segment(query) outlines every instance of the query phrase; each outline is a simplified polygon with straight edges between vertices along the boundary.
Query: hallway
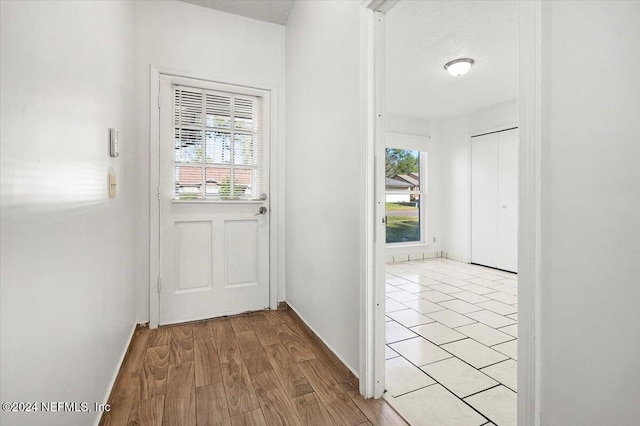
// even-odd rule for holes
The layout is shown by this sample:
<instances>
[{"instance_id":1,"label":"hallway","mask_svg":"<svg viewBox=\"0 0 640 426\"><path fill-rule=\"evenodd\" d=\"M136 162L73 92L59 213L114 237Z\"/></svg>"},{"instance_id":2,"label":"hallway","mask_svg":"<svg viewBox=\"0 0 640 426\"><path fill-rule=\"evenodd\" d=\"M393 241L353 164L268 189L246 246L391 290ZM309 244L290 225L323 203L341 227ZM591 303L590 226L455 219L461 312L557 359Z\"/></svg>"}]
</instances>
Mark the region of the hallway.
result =
<instances>
[{"instance_id":1,"label":"hallway","mask_svg":"<svg viewBox=\"0 0 640 426\"><path fill-rule=\"evenodd\" d=\"M425 260L386 264L386 399L414 425L476 426L490 424L505 426L516 424L517 318L517 274L440 258Z\"/></svg>"},{"instance_id":2,"label":"hallway","mask_svg":"<svg viewBox=\"0 0 640 426\"><path fill-rule=\"evenodd\" d=\"M271 425L337 425L341 424L400 426L407 425L384 400L365 400L352 384L354 378L333 354L315 341L292 311L277 310L260 312L179 325L165 326L152 330L141 328L136 332L110 399L111 411L103 416L101 425Z\"/></svg>"},{"instance_id":3,"label":"hallway","mask_svg":"<svg viewBox=\"0 0 640 426\"><path fill-rule=\"evenodd\" d=\"M103 0L99 1L1 0L0 5L0 397L11 408L0 412L2 426L97 425L104 411L75 409L111 405L110 425L138 421L185 425L219 419L228 424L288 414L303 422L300 407L345 423L387 425L380 417L393 403L413 425L514 425L517 396L517 426L637 426L640 413L640 338L640 292L640 54L640 1L469 1L375 0L351 1ZM221 126L192 125L178 145L159 123L169 99L160 95L160 74L270 92L262 129L269 137L266 199L215 201L173 198L176 162L198 163L200 188L226 197L236 175L207 175L207 170L253 170L256 166L236 162L235 129L249 117L224 114L211 104ZM268 309L289 305L342 362L341 377L359 376L360 386L333 376L333 358L296 359L293 334L282 332L266 347L255 327L234 329L232 319L201 325L170 326L158 334L143 327L214 317L206 315L160 320L161 294L174 287L174 294L209 293L216 276L236 271L227 281L242 290L258 260L235 244L238 240L253 248L257 220L269 223L268 262ZM518 277L433 256L487 263L473 256L473 151L471 138L518 126ZM382 176L384 148L418 150L426 158L420 191L410 190L409 199L421 194L418 220L397 220L421 231L419 241L385 248L386 201ZM204 214L187 227L174 218L182 284L177 288L160 266L171 267L157 242L161 238L159 197L168 211L256 208L220 227ZM490 42L511 29L505 43L518 51L503 68L499 60L508 49L493 49L473 35L457 45L453 33L472 34L473 21ZM484 103L481 94L502 81L500 70L516 69L517 90ZM288 393L269 351L280 353L307 394ZM452 59L473 59L469 74L450 75ZM364 404L357 395L383 396L386 360L389 374L386 400ZM25 402L53 402L59 410L22 411ZM229 260L208 268L209 255L225 254ZM388 295L384 289L384 262L392 255L396 263L388 265ZM388 317L388 358L383 359L385 313ZM490 14L504 4L511 4L512 14ZM221 165L210 150L229 153ZM439 9L416 15L410 7ZM301 342L311 337L291 327ZM239 226L247 236L232 239ZM285 326L269 322L272 331Z\"/></svg>"}]
</instances>

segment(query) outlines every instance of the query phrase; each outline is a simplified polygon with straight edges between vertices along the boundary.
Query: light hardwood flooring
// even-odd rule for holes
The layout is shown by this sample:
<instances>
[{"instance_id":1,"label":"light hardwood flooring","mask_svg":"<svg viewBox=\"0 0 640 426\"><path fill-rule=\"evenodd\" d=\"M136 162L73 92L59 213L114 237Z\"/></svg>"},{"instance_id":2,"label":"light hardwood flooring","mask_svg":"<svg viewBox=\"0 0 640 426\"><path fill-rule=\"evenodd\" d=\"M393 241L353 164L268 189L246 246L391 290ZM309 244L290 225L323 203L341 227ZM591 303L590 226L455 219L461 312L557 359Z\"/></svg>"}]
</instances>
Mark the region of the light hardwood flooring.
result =
<instances>
[{"instance_id":1,"label":"light hardwood flooring","mask_svg":"<svg viewBox=\"0 0 640 426\"><path fill-rule=\"evenodd\" d=\"M279 310L254 313L193 323L161 327L155 330L141 328L136 331L110 399L111 409L101 420L101 425L319 425L373 425L390 426L408 424L383 400L367 400L360 396L353 384L354 379L343 365L313 336L292 311Z\"/></svg>"}]
</instances>

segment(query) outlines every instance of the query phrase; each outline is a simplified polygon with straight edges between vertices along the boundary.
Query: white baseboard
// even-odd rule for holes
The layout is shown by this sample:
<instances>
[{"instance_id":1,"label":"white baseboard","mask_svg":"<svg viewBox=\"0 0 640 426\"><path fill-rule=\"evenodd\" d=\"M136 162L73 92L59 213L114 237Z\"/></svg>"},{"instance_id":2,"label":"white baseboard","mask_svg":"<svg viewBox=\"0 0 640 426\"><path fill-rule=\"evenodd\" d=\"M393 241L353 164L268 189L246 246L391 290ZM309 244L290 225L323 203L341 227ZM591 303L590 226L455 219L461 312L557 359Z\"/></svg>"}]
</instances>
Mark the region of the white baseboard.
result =
<instances>
[{"instance_id":1,"label":"white baseboard","mask_svg":"<svg viewBox=\"0 0 640 426\"><path fill-rule=\"evenodd\" d=\"M341 357L339 353L335 351L333 347L326 342L322 337L309 323L302 315L300 315L299 311L292 306L290 302L287 302L288 307L295 312L295 313L305 324L324 344L344 365L355 377L359 379L359 372L355 369Z\"/></svg>"},{"instance_id":2,"label":"white baseboard","mask_svg":"<svg viewBox=\"0 0 640 426\"><path fill-rule=\"evenodd\" d=\"M385 256L385 262L388 263L403 262L428 259L443 257L441 252L409 252L407 253L388 255Z\"/></svg>"},{"instance_id":3,"label":"white baseboard","mask_svg":"<svg viewBox=\"0 0 640 426\"><path fill-rule=\"evenodd\" d=\"M137 328L139 324L134 324L119 361L112 378L109 386L107 390L106 394L103 399L104 403L107 403L115 384L119 373L123 365L125 358L134 335ZM95 422L95 426L98 426L104 413L99 411L96 412L97 417Z\"/></svg>"},{"instance_id":4,"label":"white baseboard","mask_svg":"<svg viewBox=\"0 0 640 426\"><path fill-rule=\"evenodd\" d=\"M457 255L450 253L444 253L444 257L448 259L454 260L466 263L470 263L470 259L466 258L467 257Z\"/></svg>"},{"instance_id":5,"label":"white baseboard","mask_svg":"<svg viewBox=\"0 0 640 426\"><path fill-rule=\"evenodd\" d=\"M443 257L443 252L431 252L429 253L423 253L424 255L424 259L439 258Z\"/></svg>"}]
</instances>

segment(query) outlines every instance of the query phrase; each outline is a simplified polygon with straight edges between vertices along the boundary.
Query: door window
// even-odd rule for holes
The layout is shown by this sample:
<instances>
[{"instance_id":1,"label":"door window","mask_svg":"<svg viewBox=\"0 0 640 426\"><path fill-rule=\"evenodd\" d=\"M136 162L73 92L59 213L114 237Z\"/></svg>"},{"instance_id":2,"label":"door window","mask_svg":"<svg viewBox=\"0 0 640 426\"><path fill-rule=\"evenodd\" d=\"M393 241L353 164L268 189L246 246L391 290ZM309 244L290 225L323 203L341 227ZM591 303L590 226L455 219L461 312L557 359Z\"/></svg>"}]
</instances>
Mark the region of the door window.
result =
<instances>
[{"instance_id":1,"label":"door window","mask_svg":"<svg viewBox=\"0 0 640 426\"><path fill-rule=\"evenodd\" d=\"M254 200L262 198L264 177L263 172L263 100L259 97L174 85L174 128L175 152L174 200Z\"/></svg>"}]
</instances>

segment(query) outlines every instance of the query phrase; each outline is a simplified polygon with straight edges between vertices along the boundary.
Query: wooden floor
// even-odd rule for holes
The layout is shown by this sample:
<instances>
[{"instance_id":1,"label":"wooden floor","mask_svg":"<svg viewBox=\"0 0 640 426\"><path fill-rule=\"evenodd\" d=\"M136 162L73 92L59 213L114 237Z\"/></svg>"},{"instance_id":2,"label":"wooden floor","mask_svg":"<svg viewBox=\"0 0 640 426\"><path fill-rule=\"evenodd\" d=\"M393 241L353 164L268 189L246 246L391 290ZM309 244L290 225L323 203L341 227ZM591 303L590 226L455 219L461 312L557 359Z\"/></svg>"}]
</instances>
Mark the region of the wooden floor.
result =
<instances>
[{"instance_id":1,"label":"wooden floor","mask_svg":"<svg viewBox=\"0 0 640 426\"><path fill-rule=\"evenodd\" d=\"M407 425L384 400L367 400L360 396L347 369L317 340L291 311L265 311L256 313L195 323L163 327L153 330L142 328L136 331L110 399L111 410L102 417L101 425L319 425Z\"/></svg>"}]
</instances>

